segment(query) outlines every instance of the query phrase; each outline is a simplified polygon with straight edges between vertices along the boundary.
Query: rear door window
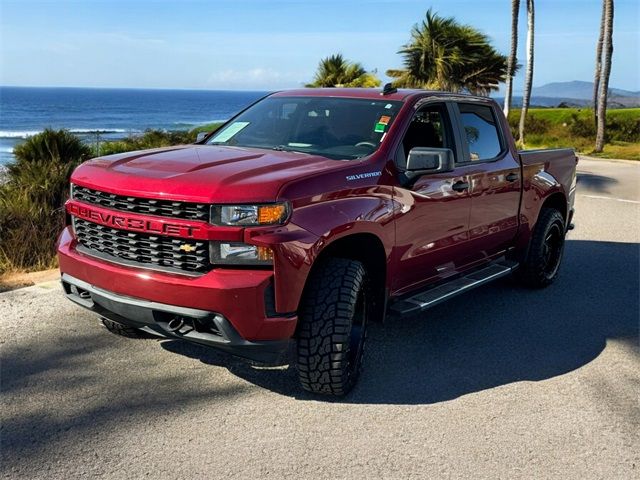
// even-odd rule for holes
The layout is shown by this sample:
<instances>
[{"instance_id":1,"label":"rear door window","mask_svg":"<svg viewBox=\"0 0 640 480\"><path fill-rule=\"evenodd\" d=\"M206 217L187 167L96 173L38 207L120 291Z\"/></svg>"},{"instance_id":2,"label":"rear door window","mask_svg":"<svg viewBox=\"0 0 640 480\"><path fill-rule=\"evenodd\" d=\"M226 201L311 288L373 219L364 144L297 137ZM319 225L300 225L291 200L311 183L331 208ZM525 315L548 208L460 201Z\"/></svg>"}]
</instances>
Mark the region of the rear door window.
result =
<instances>
[{"instance_id":1,"label":"rear door window","mask_svg":"<svg viewBox=\"0 0 640 480\"><path fill-rule=\"evenodd\" d=\"M491 160L499 156L503 149L498 125L493 110L490 106L474 104L459 103L458 105L463 129L462 134L463 140L468 144L468 154L465 161L469 162L484 161Z\"/></svg>"}]
</instances>

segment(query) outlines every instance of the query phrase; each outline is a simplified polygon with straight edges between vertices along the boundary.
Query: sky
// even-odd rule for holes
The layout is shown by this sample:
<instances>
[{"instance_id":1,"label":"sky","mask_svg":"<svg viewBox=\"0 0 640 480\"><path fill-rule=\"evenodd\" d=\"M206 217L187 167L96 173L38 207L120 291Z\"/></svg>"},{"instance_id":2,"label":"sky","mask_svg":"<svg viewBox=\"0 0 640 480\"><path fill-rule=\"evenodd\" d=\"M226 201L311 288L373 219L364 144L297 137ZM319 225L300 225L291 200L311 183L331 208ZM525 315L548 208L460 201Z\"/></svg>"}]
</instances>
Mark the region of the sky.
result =
<instances>
[{"instance_id":1,"label":"sky","mask_svg":"<svg viewBox=\"0 0 640 480\"><path fill-rule=\"evenodd\" d=\"M429 6L442 16L453 16L460 22L469 24L489 35L495 47L506 55L509 51L511 0L361 0L213 0L207 1L185 0L94 0L0 0L0 85L268 90L299 87L310 81L321 58L340 51L348 59L360 62L369 70L376 70L384 81L386 69L402 67L402 58L396 52L408 39L412 26L423 19ZM601 10L601 0L536 0L536 24L534 86L551 82L577 80L592 81ZM614 51L610 87L640 91L640 2L636 0L615 0ZM526 0L521 0L519 62L525 62ZM522 90L524 67L515 82L515 91Z\"/></svg>"}]
</instances>

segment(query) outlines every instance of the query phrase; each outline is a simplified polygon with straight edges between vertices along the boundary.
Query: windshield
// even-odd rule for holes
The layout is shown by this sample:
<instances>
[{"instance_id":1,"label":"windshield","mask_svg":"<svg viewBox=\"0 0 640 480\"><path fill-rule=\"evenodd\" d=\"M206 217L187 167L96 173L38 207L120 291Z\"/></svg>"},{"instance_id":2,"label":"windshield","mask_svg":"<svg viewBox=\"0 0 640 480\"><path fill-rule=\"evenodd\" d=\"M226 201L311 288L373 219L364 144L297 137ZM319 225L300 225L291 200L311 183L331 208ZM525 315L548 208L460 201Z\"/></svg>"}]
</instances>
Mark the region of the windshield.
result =
<instances>
[{"instance_id":1,"label":"windshield","mask_svg":"<svg viewBox=\"0 0 640 480\"><path fill-rule=\"evenodd\" d=\"M206 144L249 147L301 152L323 156L334 159L356 159L370 154L378 148L401 106L401 102L395 101L326 97L281 97L277 96L263 99L239 115L209 139Z\"/></svg>"}]
</instances>

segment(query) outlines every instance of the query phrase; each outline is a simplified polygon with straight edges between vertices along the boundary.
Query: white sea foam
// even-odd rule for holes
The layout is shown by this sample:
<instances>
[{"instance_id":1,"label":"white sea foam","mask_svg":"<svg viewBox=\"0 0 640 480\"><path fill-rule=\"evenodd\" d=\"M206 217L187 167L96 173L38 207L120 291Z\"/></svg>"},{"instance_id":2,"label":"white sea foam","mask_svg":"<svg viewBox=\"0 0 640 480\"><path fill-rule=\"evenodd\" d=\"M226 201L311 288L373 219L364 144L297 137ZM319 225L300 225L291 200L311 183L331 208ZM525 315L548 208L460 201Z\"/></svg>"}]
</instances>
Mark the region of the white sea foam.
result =
<instances>
[{"instance_id":1,"label":"white sea foam","mask_svg":"<svg viewBox=\"0 0 640 480\"><path fill-rule=\"evenodd\" d=\"M11 147L0 147L0 153L13 153L13 148Z\"/></svg>"},{"instance_id":2,"label":"white sea foam","mask_svg":"<svg viewBox=\"0 0 640 480\"><path fill-rule=\"evenodd\" d=\"M139 130L127 129L112 128L110 129L68 129L72 133L120 133L139 132Z\"/></svg>"},{"instance_id":3,"label":"white sea foam","mask_svg":"<svg viewBox=\"0 0 640 480\"><path fill-rule=\"evenodd\" d=\"M66 129L71 133L76 134L85 134L98 133L102 134L123 133L139 133L141 130L116 128L97 128L93 129L87 128L74 128L70 129ZM8 131L0 130L0 138L11 139L24 139L42 132L41 130L17 131Z\"/></svg>"},{"instance_id":4,"label":"white sea foam","mask_svg":"<svg viewBox=\"0 0 640 480\"><path fill-rule=\"evenodd\" d=\"M34 135L41 132L37 131L0 131L0 138L26 138L30 136Z\"/></svg>"}]
</instances>

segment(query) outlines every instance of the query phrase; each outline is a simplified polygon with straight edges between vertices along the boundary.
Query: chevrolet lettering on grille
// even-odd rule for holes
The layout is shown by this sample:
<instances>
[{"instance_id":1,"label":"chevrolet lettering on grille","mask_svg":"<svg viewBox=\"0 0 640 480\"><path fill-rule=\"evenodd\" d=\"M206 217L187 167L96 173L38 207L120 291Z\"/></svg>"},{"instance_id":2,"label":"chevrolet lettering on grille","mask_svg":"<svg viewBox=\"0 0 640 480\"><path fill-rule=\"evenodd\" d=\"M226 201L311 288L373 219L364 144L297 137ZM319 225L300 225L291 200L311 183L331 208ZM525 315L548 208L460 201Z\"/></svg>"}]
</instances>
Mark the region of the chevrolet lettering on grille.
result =
<instances>
[{"instance_id":1,"label":"chevrolet lettering on grille","mask_svg":"<svg viewBox=\"0 0 640 480\"><path fill-rule=\"evenodd\" d=\"M133 218L120 214L114 214L97 211L87 207L71 203L68 208L70 214L99 224L121 229L179 237L194 237L194 233L200 229L196 226L182 225L173 224L154 220L145 220L137 218Z\"/></svg>"}]
</instances>

